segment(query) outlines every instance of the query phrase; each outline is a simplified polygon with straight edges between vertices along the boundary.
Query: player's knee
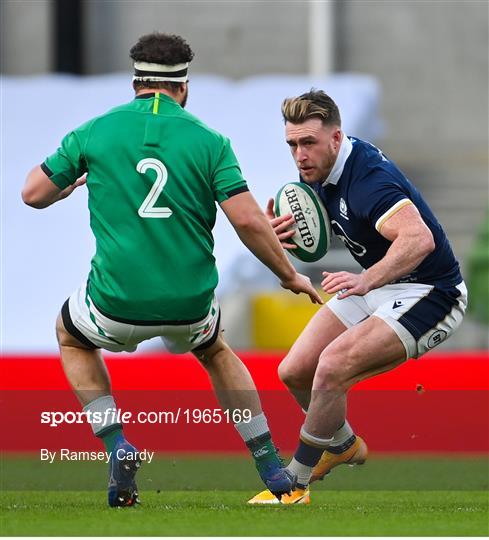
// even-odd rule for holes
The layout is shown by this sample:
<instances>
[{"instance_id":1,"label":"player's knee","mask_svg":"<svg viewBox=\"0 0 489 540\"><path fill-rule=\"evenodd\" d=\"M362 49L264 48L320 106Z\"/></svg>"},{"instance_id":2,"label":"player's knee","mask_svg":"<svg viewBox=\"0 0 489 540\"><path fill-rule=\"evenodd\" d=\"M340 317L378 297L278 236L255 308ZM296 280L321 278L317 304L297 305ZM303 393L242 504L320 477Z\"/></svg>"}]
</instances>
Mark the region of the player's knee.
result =
<instances>
[{"instance_id":1,"label":"player's knee","mask_svg":"<svg viewBox=\"0 0 489 540\"><path fill-rule=\"evenodd\" d=\"M299 389L310 387L311 381L310 377L306 374L301 366L288 356L281 362L278 368L278 375L280 379L288 388Z\"/></svg>"},{"instance_id":2,"label":"player's knee","mask_svg":"<svg viewBox=\"0 0 489 540\"><path fill-rule=\"evenodd\" d=\"M316 374L314 383L315 389L320 388L326 390L342 391L347 389L346 384L346 379L343 375L342 370L336 365L325 362L319 365Z\"/></svg>"},{"instance_id":3,"label":"player's knee","mask_svg":"<svg viewBox=\"0 0 489 540\"><path fill-rule=\"evenodd\" d=\"M349 361L347 357L348 353L340 355L334 350L330 350L326 349L320 357L317 369L315 374L314 385L317 388L321 388L327 390L334 390L343 391L347 390L349 377L348 374L348 369Z\"/></svg>"}]
</instances>

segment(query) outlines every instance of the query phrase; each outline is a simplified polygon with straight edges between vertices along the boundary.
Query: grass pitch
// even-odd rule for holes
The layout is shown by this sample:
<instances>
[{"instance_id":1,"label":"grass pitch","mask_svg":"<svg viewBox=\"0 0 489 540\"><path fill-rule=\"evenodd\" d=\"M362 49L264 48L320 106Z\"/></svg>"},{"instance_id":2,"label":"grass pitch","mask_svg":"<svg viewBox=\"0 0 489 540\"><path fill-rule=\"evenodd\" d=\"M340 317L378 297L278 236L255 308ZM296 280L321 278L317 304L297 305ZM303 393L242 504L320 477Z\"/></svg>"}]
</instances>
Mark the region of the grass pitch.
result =
<instances>
[{"instance_id":1,"label":"grass pitch","mask_svg":"<svg viewBox=\"0 0 489 540\"><path fill-rule=\"evenodd\" d=\"M135 508L111 509L106 506L106 465L99 463L66 463L40 464L37 458L1 457L2 477L2 493L0 497L1 534L12 536L325 536L489 536L488 481L488 462L486 457L472 458L427 457L411 458L374 457L363 467L338 467L325 481L314 484L312 490L312 504L305 506L248 506L245 502L261 488L249 459L244 457L215 456L211 457L163 457L143 467L138 478L143 504Z\"/></svg>"},{"instance_id":2,"label":"grass pitch","mask_svg":"<svg viewBox=\"0 0 489 540\"><path fill-rule=\"evenodd\" d=\"M137 508L115 509L105 508L105 492L19 492L2 495L4 517L3 534L11 536L198 536L360 536L417 536L483 536L488 534L487 495L482 492L455 492L437 491L427 492L397 491L331 492L321 491L313 494L313 501L310 506L249 507L244 504L250 493L230 491L172 492L146 493L144 504Z\"/></svg>"}]
</instances>

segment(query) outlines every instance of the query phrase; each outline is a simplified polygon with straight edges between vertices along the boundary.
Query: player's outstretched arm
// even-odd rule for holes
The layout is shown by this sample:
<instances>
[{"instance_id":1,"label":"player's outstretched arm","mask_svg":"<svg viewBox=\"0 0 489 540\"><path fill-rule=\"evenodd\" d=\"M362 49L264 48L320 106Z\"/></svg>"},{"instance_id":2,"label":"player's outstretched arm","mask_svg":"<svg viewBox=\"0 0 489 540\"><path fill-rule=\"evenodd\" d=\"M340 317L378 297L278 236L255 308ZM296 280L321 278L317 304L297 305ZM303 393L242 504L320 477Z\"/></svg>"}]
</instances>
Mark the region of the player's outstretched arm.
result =
<instances>
[{"instance_id":1,"label":"player's outstretched arm","mask_svg":"<svg viewBox=\"0 0 489 540\"><path fill-rule=\"evenodd\" d=\"M234 196L221 203L221 207L242 241L251 252L273 272L280 279L282 287L290 290L297 294L302 292L308 294L313 303L324 303L309 279L305 276L298 274L288 259L268 219L258 205L250 192L244 192Z\"/></svg>"},{"instance_id":2,"label":"player's outstretched arm","mask_svg":"<svg viewBox=\"0 0 489 540\"><path fill-rule=\"evenodd\" d=\"M58 201L67 197L78 187L86 183L86 174L66 188L62 190L55 185L45 173L40 166L36 166L28 175L24 186L21 193L23 202L29 206L39 209L45 208Z\"/></svg>"}]
</instances>

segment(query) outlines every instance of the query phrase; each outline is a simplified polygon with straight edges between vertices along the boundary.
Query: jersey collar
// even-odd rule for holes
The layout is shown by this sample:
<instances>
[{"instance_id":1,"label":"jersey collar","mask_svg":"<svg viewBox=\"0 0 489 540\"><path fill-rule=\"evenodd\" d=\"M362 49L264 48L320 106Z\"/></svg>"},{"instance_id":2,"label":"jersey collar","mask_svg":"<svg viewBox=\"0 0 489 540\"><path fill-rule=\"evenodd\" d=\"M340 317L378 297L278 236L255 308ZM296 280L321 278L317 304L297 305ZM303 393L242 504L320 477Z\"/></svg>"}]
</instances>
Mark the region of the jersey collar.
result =
<instances>
[{"instance_id":1,"label":"jersey collar","mask_svg":"<svg viewBox=\"0 0 489 540\"><path fill-rule=\"evenodd\" d=\"M156 91L154 92L145 93L137 95L136 95L134 99L138 100L139 99L148 99L153 98L155 97L157 92ZM164 93L159 92L159 99L164 101L177 103L176 100Z\"/></svg>"},{"instance_id":2,"label":"jersey collar","mask_svg":"<svg viewBox=\"0 0 489 540\"><path fill-rule=\"evenodd\" d=\"M352 143L348 138L345 133L342 133L343 136L338 155L333 168L327 178L323 181L322 186L326 186L327 184L331 184L336 185L340 178L344 168L346 162L348 158L351 153L353 147Z\"/></svg>"},{"instance_id":3,"label":"jersey collar","mask_svg":"<svg viewBox=\"0 0 489 540\"><path fill-rule=\"evenodd\" d=\"M153 98L156 96L156 92L150 92L146 93L143 93L135 96L135 99L146 99Z\"/></svg>"}]
</instances>

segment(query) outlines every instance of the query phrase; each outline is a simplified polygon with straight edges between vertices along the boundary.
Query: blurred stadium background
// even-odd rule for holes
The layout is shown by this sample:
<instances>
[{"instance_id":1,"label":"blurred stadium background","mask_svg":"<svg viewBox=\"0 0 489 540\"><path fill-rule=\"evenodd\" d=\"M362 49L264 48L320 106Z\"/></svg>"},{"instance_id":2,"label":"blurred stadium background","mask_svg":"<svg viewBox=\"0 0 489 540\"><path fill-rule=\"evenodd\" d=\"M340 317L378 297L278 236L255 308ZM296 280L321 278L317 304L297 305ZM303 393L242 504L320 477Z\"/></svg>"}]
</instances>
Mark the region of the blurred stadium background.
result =
<instances>
[{"instance_id":1,"label":"blurred stadium background","mask_svg":"<svg viewBox=\"0 0 489 540\"><path fill-rule=\"evenodd\" d=\"M469 286L471 310L458 333L424 361L408 363L403 377L385 380L369 389L412 391L412 396L399 407L406 412L424 391L414 392L416 386L448 391L435 407L427 401L419 412L429 426L451 401L463 402L456 421L447 417L437 428L440 433L473 427L482 433L475 447L450 439L438 444L432 440L415 447L412 427L399 431L400 443L394 448L379 443L379 450L487 450L487 382L489 250L488 241L488 5L486 1L251 1L233 2L205 1L1 0L2 230L1 335L5 390L66 389L57 364L54 320L63 301L86 277L93 248L84 190L44 212L36 211L21 204L20 191L28 170L52 152L68 129L132 97L129 49L140 35L155 30L183 35L197 54L192 64L188 110L231 138L249 185L262 207L283 183L298 178L284 139L279 107L283 98L318 86L338 101L347 133L373 141L398 163L425 196L447 232ZM221 277L219 292L228 342L243 353L265 390L279 390L278 382L267 384L275 376L275 366L315 310L306 300L280 291L276 279L247 252L221 214L216 227L216 255ZM321 270L356 269L349 253L337 242L321 263L298 267L317 281ZM141 369L149 368L160 345L158 340L142 345ZM358 421L380 438L365 409ZM139 389L156 389L149 375L138 381ZM209 389L198 376L187 389ZM114 380L115 388L129 389L122 375ZM123 361L111 360L112 369L122 371ZM177 362L196 370L190 357ZM290 435L283 447L290 449L296 437ZM380 402L370 416L383 414ZM423 375L423 366L431 364L430 376ZM164 389L181 390L177 383ZM172 378L158 371L161 380ZM240 446L234 438L229 448Z\"/></svg>"}]
</instances>

